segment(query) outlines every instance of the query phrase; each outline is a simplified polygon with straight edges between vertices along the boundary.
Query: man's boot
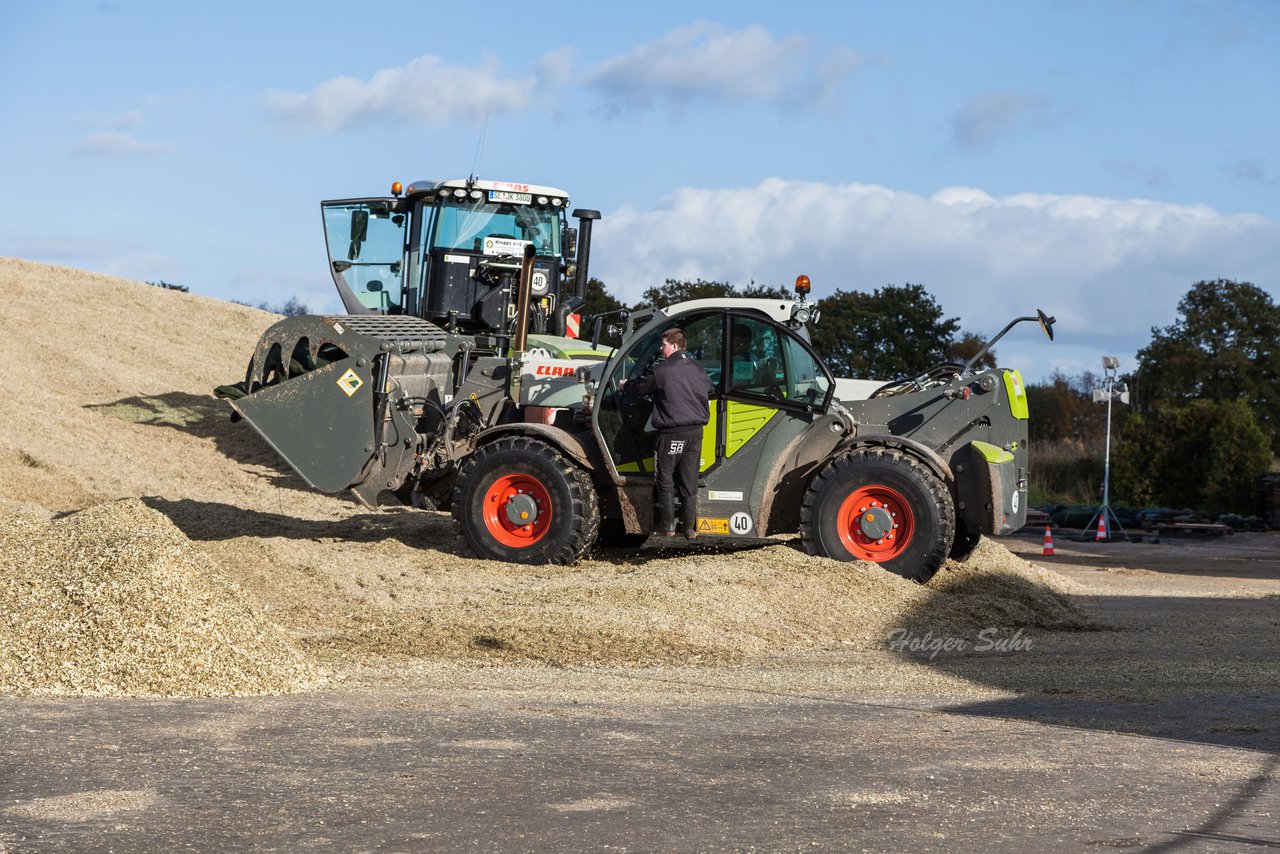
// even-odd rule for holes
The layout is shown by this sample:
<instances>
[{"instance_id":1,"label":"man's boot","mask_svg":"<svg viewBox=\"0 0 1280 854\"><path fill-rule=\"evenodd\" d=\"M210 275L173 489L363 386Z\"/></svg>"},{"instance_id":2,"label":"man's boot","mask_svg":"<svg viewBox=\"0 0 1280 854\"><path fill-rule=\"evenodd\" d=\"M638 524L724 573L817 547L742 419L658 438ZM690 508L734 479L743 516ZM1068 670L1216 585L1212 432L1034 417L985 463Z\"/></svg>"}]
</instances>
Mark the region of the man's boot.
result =
<instances>
[{"instance_id":1,"label":"man's boot","mask_svg":"<svg viewBox=\"0 0 1280 854\"><path fill-rule=\"evenodd\" d=\"M698 537L697 526L697 514L696 497L691 496L682 500L681 514L685 537L689 540L693 540Z\"/></svg>"},{"instance_id":2,"label":"man's boot","mask_svg":"<svg viewBox=\"0 0 1280 854\"><path fill-rule=\"evenodd\" d=\"M656 493L657 523L655 533L661 536L673 536L675 529L675 518L674 495L670 493Z\"/></svg>"}]
</instances>

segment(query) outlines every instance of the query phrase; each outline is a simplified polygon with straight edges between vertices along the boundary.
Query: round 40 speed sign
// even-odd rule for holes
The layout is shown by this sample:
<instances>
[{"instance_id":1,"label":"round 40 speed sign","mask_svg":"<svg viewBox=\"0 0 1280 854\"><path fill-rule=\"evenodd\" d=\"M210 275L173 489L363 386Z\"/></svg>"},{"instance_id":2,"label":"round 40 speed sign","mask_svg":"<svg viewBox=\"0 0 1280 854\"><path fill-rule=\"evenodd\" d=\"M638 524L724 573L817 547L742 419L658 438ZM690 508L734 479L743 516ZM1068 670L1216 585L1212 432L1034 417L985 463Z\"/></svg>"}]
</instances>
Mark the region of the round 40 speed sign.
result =
<instances>
[{"instance_id":1,"label":"round 40 speed sign","mask_svg":"<svg viewBox=\"0 0 1280 854\"><path fill-rule=\"evenodd\" d=\"M753 529L753 521L749 514L743 512L733 513L729 523L730 533L737 535L748 535Z\"/></svg>"}]
</instances>

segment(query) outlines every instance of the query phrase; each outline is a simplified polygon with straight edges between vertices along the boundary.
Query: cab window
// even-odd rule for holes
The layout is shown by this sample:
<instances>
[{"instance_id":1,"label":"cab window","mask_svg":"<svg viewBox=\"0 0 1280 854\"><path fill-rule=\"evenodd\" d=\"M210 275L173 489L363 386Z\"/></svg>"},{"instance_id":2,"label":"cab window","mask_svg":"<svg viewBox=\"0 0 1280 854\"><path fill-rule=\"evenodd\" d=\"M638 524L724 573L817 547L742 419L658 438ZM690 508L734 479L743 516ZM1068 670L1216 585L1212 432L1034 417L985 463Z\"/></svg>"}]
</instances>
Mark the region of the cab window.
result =
<instances>
[{"instance_id":1,"label":"cab window","mask_svg":"<svg viewBox=\"0 0 1280 854\"><path fill-rule=\"evenodd\" d=\"M826 373L799 340L763 319L749 317L733 316L730 327L727 391L736 394L765 398L775 402L785 401L815 405L821 404L825 399L831 382Z\"/></svg>"},{"instance_id":2,"label":"cab window","mask_svg":"<svg viewBox=\"0 0 1280 854\"><path fill-rule=\"evenodd\" d=\"M362 202L347 204L332 204L323 206L327 246L331 263L365 307L384 312L394 310L400 294L402 261L404 252L406 216L392 212L386 202Z\"/></svg>"},{"instance_id":3,"label":"cab window","mask_svg":"<svg viewBox=\"0 0 1280 854\"><path fill-rule=\"evenodd\" d=\"M511 240L532 242L538 255L559 255L560 226L558 210L517 204L501 204L478 200L449 198L443 201L437 217L433 240L433 248L462 250L498 254L519 254L513 251L495 251L493 240ZM499 249L510 250L507 246L499 244Z\"/></svg>"}]
</instances>

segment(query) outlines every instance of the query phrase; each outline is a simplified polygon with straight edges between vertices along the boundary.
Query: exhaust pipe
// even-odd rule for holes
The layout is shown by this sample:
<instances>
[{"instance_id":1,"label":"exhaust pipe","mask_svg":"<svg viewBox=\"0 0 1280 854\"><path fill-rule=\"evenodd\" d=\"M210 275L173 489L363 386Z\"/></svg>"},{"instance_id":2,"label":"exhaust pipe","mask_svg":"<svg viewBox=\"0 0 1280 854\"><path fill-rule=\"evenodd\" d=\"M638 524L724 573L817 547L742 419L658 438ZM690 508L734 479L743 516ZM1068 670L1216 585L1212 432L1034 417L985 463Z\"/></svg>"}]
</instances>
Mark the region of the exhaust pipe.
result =
<instances>
[{"instance_id":1,"label":"exhaust pipe","mask_svg":"<svg viewBox=\"0 0 1280 854\"><path fill-rule=\"evenodd\" d=\"M589 268L592 227L593 221L601 218L600 211L591 209L577 209L572 212L572 216L578 219L580 224L579 229L578 249L576 263L576 296L585 302Z\"/></svg>"}]
</instances>

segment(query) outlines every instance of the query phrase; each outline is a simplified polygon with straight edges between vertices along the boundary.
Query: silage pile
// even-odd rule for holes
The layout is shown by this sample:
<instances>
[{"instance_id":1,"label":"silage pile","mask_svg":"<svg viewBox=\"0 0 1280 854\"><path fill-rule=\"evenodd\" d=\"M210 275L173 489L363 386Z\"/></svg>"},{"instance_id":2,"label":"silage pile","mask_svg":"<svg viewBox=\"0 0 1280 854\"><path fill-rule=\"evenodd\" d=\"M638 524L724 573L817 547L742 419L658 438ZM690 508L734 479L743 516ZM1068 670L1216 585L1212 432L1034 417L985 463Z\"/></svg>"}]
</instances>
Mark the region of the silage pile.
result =
<instances>
[{"instance_id":1,"label":"silage pile","mask_svg":"<svg viewBox=\"0 0 1280 854\"><path fill-rule=\"evenodd\" d=\"M226 578L168 519L133 498L91 508L51 523L27 514L5 512L0 519L0 692L42 695L140 696L215 696L283 693L302 689L317 681L317 673L284 631L267 618L260 607Z\"/></svg>"},{"instance_id":2,"label":"silage pile","mask_svg":"<svg viewBox=\"0 0 1280 854\"><path fill-rule=\"evenodd\" d=\"M414 552L409 545L379 548L378 572L356 577L363 600L361 607L333 604L320 610L318 600L287 615L305 648L327 661L372 660L387 656L480 661L612 666L762 662L796 652L884 650L894 629L969 638L990 627L1009 635L1018 629L1074 630L1089 627L1088 617L1069 600L1070 588L1056 575L1031 566L997 543L984 542L969 563L949 563L929 586L918 585L871 565L812 557L785 543L752 549L645 550L639 555L606 554L572 567L513 567L449 553L442 530L432 538L437 548Z\"/></svg>"}]
</instances>

